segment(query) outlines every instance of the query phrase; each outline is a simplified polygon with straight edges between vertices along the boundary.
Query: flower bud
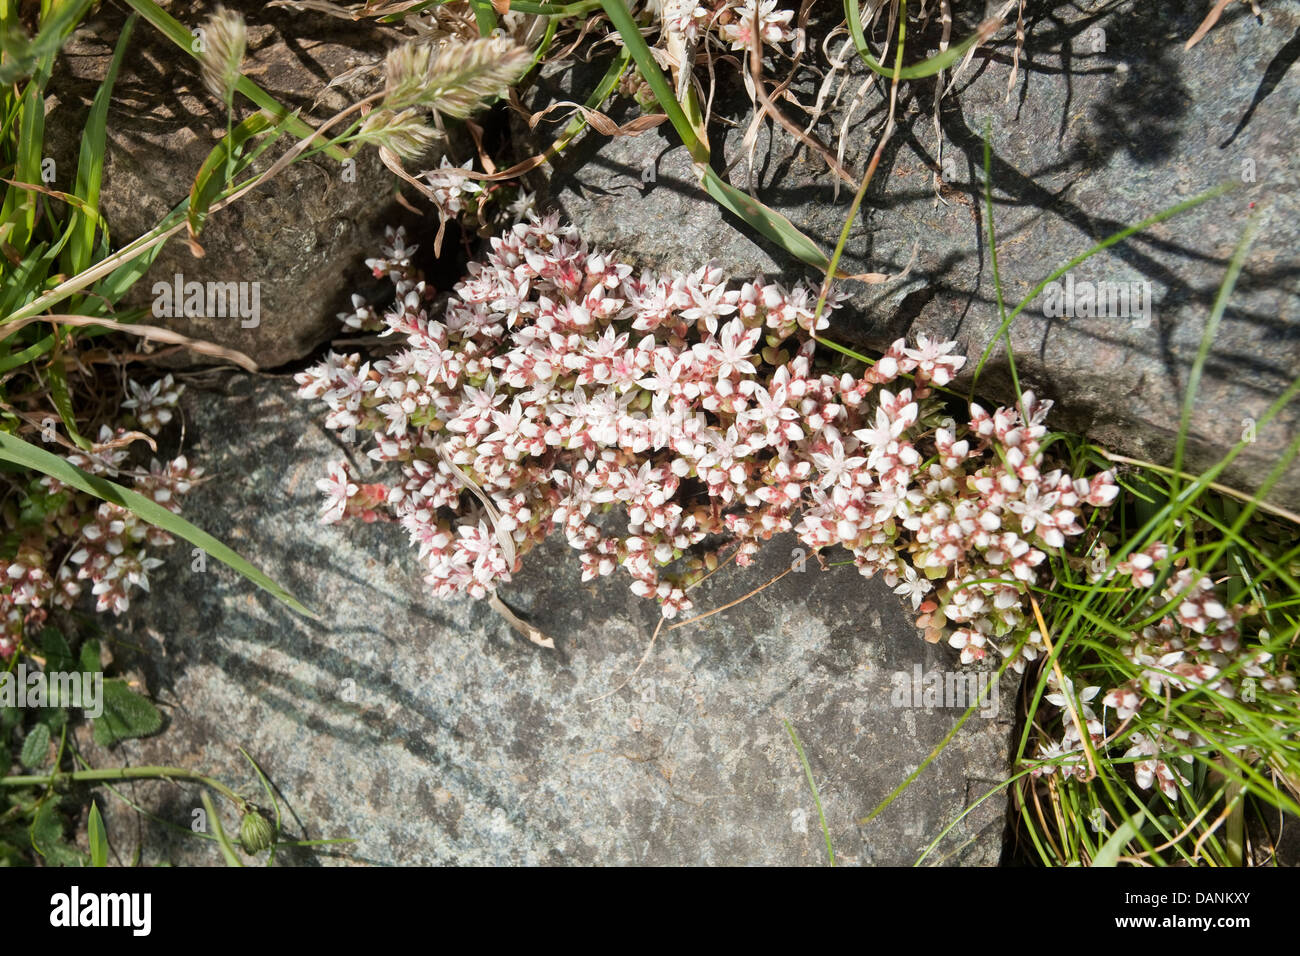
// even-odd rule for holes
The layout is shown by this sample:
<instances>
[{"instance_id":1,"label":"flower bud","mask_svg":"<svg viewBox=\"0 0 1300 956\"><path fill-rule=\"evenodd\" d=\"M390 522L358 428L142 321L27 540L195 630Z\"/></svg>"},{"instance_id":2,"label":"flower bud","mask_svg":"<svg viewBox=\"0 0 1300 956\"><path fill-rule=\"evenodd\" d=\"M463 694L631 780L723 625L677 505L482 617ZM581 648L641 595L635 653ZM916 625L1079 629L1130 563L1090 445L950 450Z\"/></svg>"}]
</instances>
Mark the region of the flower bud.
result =
<instances>
[{"instance_id":1,"label":"flower bud","mask_svg":"<svg viewBox=\"0 0 1300 956\"><path fill-rule=\"evenodd\" d=\"M240 825L239 840L244 851L251 855L270 848L274 841L275 835L273 824L259 811L255 809L251 809L241 817Z\"/></svg>"}]
</instances>

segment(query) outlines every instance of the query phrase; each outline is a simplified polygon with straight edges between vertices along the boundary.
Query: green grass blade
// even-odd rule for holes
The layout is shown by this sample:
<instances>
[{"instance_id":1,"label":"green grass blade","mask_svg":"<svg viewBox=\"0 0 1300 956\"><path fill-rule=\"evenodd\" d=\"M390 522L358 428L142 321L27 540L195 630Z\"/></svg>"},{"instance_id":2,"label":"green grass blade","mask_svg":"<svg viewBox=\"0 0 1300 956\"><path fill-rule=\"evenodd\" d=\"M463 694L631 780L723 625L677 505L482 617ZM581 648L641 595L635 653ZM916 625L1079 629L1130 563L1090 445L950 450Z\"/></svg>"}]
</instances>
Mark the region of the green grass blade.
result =
<instances>
[{"instance_id":1,"label":"green grass blade","mask_svg":"<svg viewBox=\"0 0 1300 956\"><path fill-rule=\"evenodd\" d=\"M1119 857L1128 845L1139 834L1145 815L1145 811L1139 809L1132 818L1124 821L1107 840L1094 857L1092 863L1094 867L1110 868L1116 866Z\"/></svg>"},{"instance_id":2,"label":"green grass blade","mask_svg":"<svg viewBox=\"0 0 1300 956\"><path fill-rule=\"evenodd\" d=\"M41 179L42 150L44 134L44 87L49 78L52 62L51 57L42 60L23 92L19 109L17 154L11 178L20 183L38 183ZM3 205L0 209L0 226L10 227L5 241L17 249L25 249L31 239L36 221L37 193L12 185L6 191Z\"/></svg>"},{"instance_id":3,"label":"green grass blade","mask_svg":"<svg viewBox=\"0 0 1300 956\"><path fill-rule=\"evenodd\" d=\"M315 614L295 599L283 588L219 540L140 494L99 477L84 472L63 459L15 436L0 432L0 459L52 476L63 483L108 502L127 508L142 519L199 547L214 558L221 561L298 613L314 618Z\"/></svg>"},{"instance_id":4,"label":"green grass blade","mask_svg":"<svg viewBox=\"0 0 1300 956\"><path fill-rule=\"evenodd\" d=\"M925 78L936 74L957 62L970 48L987 39L990 34L982 29L947 50L918 64L902 68L897 71L898 78L906 80ZM861 58L870 69L883 76L891 78L895 76L895 70L883 65L873 57L867 44L861 20L859 0L844 0L844 8L849 31L855 47Z\"/></svg>"},{"instance_id":5,"label":"green grass blade","mask_svg":"<svg viewBox=\"0 0 1300 956\"><path fill-rule=\"evenodd\" d=\"M641 34L625 0L601 0L601 4L634 60L638 69L650 87L657 101L666 114L696 163L708 164L710 154L707 142L703 141L683 110L668 79L662 71Z\"/></svg>"},{"instance_id":6,"label":"green grass blade","mask_svg":"<svg viewBox=\"0 0 1300 956\"><path fill-rule=\"evenodd\" d=\"M87 836L90 852L92 866L98 868L106 867L109 849L105 827L96 802L92 801L87 826Z\"/></svg>"},{"instance_id":7,"label":"green grass blade","mask_svg":"<svg viewBox=\"0 0 1300 956\"><path fill-rule=\"evenodd\" d=\"M798 736L789 720L784 720L785 727L795 747L802 766L819 815L820 824L828 854L830 866L835 867L835 858L831 838L817 787L807 758Z\"/></svg>"},{"instance_id":8,"label":"green grass blade","mask_svg":"<svg viewBox=\"0 0 1300 956\"><path fill-rule=\"evenodd\" d=\"M789 219L722 180L712 168L702 167L702 182L706 191L722 206L743 220L764 236L801 261L824 272L831 268L830 260L816 243L799 230Z\"/></svg>"},{"instance_id":9,"label":"green grass blade","mask_svg":"<svg viewBox=\"0 0 1300 956\"><path fill-rule=\"evenodd\" d=\"M625 72L631 59L629 52L624 48L617 54L604 75L584 104L589 109L599 109L612 92ZM548 156L558 155L588 124L584 115L578 112L571 120L561 135L546 152Z\"/></svg>"},{"instance_id":10,"label":"green grass blade","mask_svg":"<svg viewBox=\"0 0 1300 956\"><path fill-rule=\"evenodd\" d=\"M104 80L98 89L86 121L81 143L74 193L92 210L98 210L106 141L107 115L113 89L137 18L133 13L125 22L118 40ZM73 276L88 267L91 261L98 218L82 213L74 217L72 236L63 257L63 271Z\"/></svg>"},{"instance_id":11,"label":"green grass blade","mask_svg":"<svg viewBox=\"0 0 1300 956\"><path fill-rule=\"evenodd\" d=\"M491 35L498 25L496 14L490 3L485 0L469 0L481 36L486 37Z\"/></svg>"},{"instance_id":12,"label":"green grass blade","mask_svg":"<svg viewBox=\"0 0 1300 956\"><path fill-rule=\"evenodd\" d=\"M51 398L69 436L78 447L89 450L92 444L78 431L70 393L60 351L56 349L54 358L47 368L49 379Z\"/></svg>"},{"instance_id":13,"label":"green grass blade","mask_svg":"<svg viewBox=\"0 0 1300 956\"><path fill-rule=\"evenodd\" d=\"M573 3L559 4L532 2L528 0L511 0L510 12L553 18L578 17L601 9L602 4L601 0L581 0ZM403 11L379 17L378 23L399 23L409 16L413 16L433 7L443 4L447 0L433 0L433 2L419 3Z\"/></svg>"},{"instance_id":14,"label":"green grass blade","mask_svg":"<svg viewBox=\"0 0 1300 956\"><path fill-rule=\"evenodd\" d=\"M206 789L201 792L201 800L214 831L215 836L222 855L227 865L233 867L243 867L244 865L236 853L221 823L220 818Z\"/></svg>"},{"instance_id":15,"label":"green grass blade","mask_svg":"<svg viewBox=\"0 0 1300 956\"><path fill-rule=\"evenodd\" d=\"M187 215L187 223L191 237L195 237L201 232L212 204L221 196L232 176L239 168L231 165L240 157L243 146L251 139L272 130L275 126L265 113L259 112L253 114L233 128L205 158L192 184Z\"/></svg>"},{"instance_id":16,"label":"green grass blade","mask_svg":"<svg viewBox=\"0 0 1300 956\"><path fill-rule=\"evenodd\" d=\"M56 343L54 335L49 335L32 345L0 360L0 375L23 366L51 350Z\"/></svg>"},{"instance_id":17,"label":"green grass blade","mask_svg":"<svg viewBox=\"0 0 1300 956\"><path fill-rule=\"evenodd\" d=\"M22 95L18 125L18 151L10 178L23 183L37 183L41 181L44 140L44 91L51 74L56 56L65 38L89 8L91 0L70 0L47 11L39 33L32 45L32 50L38 51L34 68ZM36 220L37 199L35 193L11 187L7 192L0 213L0 225L12 225L6 240L17 249L24 249L32 235Z\"/></svg>"},{"instance_id":18,"label":"green grass blade","mask_svg":"<svg viewBox=\"0 0 1300 956\"><path fill-rule=\"evenodd\" d=\"M46 281L50 260L47 243L41 242L33 246L29 246L21 262L11 271L6 271L0 279L0 316L6 316L13 310L35 298Z\"/></svg>"},{"instance_id":19,"label":"green grass blade","mask_svg":"<svg viewBox=\"0 0 1300 956\"><path fill-rule=\"evenodd\" d=\"M1178 475L1182 470L1191 417L1202 373L1216 333L1259 226L1259 213L1255 213L1248 222L1234 251L1203 332L1196 357L1189 372L1175 447L1172 467L1174 473L1170 476L1171 496L1177 497L1180 483Z\"/></svg>"},{"instance_id":20,"label":"green grass blade","mask_svg":"<svg viewBox=\"0 0 1300 956\"><path fill-rule=\"evenodd\" d=\"M1006 317L997 331L991 336L972 377L971 384L973 398L975 385L992 352L1003 339L1013 321L1043 290L1046 286L1096 254L1157 223L1162 222L1235 188L1236 184L1229 181L1163 210L1131 226L1115 232L1043 278L1034 287Z\"/></svg>"},{"instance_id":21,"label":"green grass blade","mask_svg":"<svg viewBox=\"0 0 1300 956\"><path fill-rule=\"evenodd\" d=\"M286 131L302 139L310 138L315 132L311 126L293 114L248 77L240 76L235 89L256 105L284 123ZM184 25L162 9L154 0L125 0L129 5L185 52L197 58L192 46L194 36ZM348 158L347 152L336 146L330 146L325 151L330 157L342 162Z\"/></svg>"},{"instance_id":22,"label":"green grass blade","mask_svg":"<svg viewBox=\"0 0 1300 956\"><path fill-rule=\"evenodd\" d=\"M802 262L824 271L829 267L829 260L822 250L787 218L723 181L708 165L710 154L709 146L676 97L670 82L651 52L624 0L602 0L602 5L643 77L696 164L706 191L714 200Z\"/></svg>"},{"instance_id":23,"label":"green grass blade","mask_svg":"<svg viewBox=\"0 0 1300 956\"><path fill-rule=\"evenodd\" d=\"M96 283L93 288L96 297L105 300L114 306L126 293L148 270L167 244L162 242L132 257ZM188 199L180 204L160 222L154 231L164 231L177 223L184 214Z\"/></svg>"}]
</instances>

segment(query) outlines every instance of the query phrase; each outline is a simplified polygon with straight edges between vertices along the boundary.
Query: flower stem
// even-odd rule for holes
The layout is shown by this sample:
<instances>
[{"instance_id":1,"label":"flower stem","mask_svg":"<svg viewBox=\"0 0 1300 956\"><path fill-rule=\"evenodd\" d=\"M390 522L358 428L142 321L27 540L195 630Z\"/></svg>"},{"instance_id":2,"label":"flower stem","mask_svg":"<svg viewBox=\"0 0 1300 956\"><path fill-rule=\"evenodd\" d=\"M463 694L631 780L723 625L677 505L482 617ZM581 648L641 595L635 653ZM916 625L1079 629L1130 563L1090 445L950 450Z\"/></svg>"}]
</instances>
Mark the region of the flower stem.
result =
<instances>
[{"instance_id":1,"label":"flower stem","mask_svg":"<svg viewBox=\"0 0 1300 956\"><path fill-rule=\"evenodd\" d=\"M217 791L237 805L242 813L247 804L246 800L219 781L199 773L181 768L161 766L141 766L137 767L107 768L56 772L51 774L23 775L0 777L0 787L53 786L61 782L85 783L117 780L150 779L191 780Z\"/></svg>"}]
</instances>

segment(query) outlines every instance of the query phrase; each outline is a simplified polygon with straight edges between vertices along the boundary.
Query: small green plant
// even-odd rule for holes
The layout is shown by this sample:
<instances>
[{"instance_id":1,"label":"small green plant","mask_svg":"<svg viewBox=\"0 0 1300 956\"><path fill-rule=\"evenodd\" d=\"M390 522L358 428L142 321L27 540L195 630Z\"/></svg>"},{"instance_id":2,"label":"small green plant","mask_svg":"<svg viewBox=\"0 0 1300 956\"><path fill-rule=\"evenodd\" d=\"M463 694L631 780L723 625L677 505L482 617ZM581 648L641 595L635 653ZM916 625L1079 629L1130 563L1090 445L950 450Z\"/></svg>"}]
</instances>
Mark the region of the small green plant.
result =
<instances>
[{"instance_id":1,"label":"small green plant","mask_svg":"<svg viewBox=\"0 0 1300 956\"><path fill-rule=\"evenodd\" d=\"M297 612L311 613L281 587L221 542L178 516L179 502L198 476L183 457L142 466L129 461L134 442L153 447L180 393L170 377L146 387L128 380L129 396L119 396L82 361L82 348L111 334L178 344L256 369L247 356L138 321L144 315L118 306L170 238L184 234L197 255L206 220L291 164L319 153L343 160L368 143L392 157L416 158L439 137L438 117L463 117L504 92L532 62L530 55L504 38L470 38L447 46L417 39L398 46L387 59L384 88L315 127L283 108L241 72L246 41L243 17L220 8L194 32L149 0L133 0L105 78L91 106L71 190L58 189L45 152L44 101L61 46L91 8L91 0L53 0L39 5L0 0L0 176L5 182L0 209L0 533L0 658L10 679L19 668L50 676L71 661L61 634L45 624L52 611L70 615L86 581L100 611L124 612L133 588L148 590L148 573L161 562L144 548L182 538L227 564ZM124 244L116 243L99 212L109 100L140 17L194 56L204 82L226 107L226 134L198 169L189 196L146 233ZM34 773L0 778L6 801L0 811L0 857L11 862L30 850L53 862L76 862L80 857L63 841L62 786L143 777L194 778L237 802L240 842L249 852L265 850L280 838L278 807L273 825L250 803L206 778L174 768L93 769L69 766L68 710L63 705L27 711L0 701L1 773L16 759ZM94 737L102 745L158 731L162 720L157 708L118 679L103 681L105 712L95 718ZM104 843L102 820L95 810L91 854L101 860ZM85 643L82 663L99 675L97 644ZM253 101L257 111L236 122L239 97ZM288 134L299 140L272 161L270 151ZM109 479L131 478L133 490Z\"/></svg>"},{"instance_id":2,"label":"small green plant","mask_svg":"<svg viewBox=\"0 0 1300 956\"><path fill-rule=\"evenodd\" d=\"M1300 450L1300 436L1278 452L1276 464L1254 496L1231 496L1211 486L1215 477L1246 445L1245 437L1218 465L1199 477L1180 472L1195 387L1253 236L1252 222L1234 255L1205 331L1191 377L1173 468L1134 465L1121 479L1125 491L1114 521L1095 536L1089 551L1057 567L1055 588L1042 596L1041 626L1057 648L1027 689L1027 720L1016 758L1030 773L1017 779L1015 794L1024 836L1043 863L1277 864L1266 815L1300 813L1300 762L1293 742L1300 731L1300 707L1296 693L1300 550L1294 545L1295 515L1278 516L1262 499ZM1260 420L1264 424L1300 391L1298 379ZM1105 453L1078 441L1077 453Z\"/></svg>"},{"instance_id":3,"label":"small green plant","mask_svg":"<svg viewBox=\"0 0 1300 956\"><path fill-rule=\"evenodd\" d=\"M173 465L189 469L183 458L155 469L133 470L136 491L113 482L127 456L123 449L138 440L153 445L150 435L119 427L118 404L79 360L80 347L114 331L204 347L170 332L138 323L141 314L114 309L155 258L165 238L181 228L188 200L145 238L113 252L108 227L98 213L109 100L137 20L129 17L117 41L108 73L94 99L83 134L73 191L65 192L46 185L49 161L44 154L44 95L59 49L90 7L84 0L51 3L36 23L23 23L17 4L0 3L0 34L6 38L0 58L0 113L8 119L0 130L0 172L6 182L0 220L0 459L7 473L5 522L9 533L0 555L12 564L23 548L32 587L49 589L70 575L66 557L90 520L138 524L137 541L150 534L158 544L171 533L190 541L303 613L308 613L290 595L236 553L175 514L179 497L155 495L160 480L181 491ZM5 587L7 633L0 657L10 658L25 626L14 605L40 610L48 603L48 594L35 604ZM94 569L93 587L112 581L140 583L151 559L143 554L138 568ZM125 408L144 399L141 415L155 422L158 412L147 388L125 402ZM64 444L72 453L61 457L46 448ZM104 502L108 512L89 504L91 498Z\"/></svg>"},{"instance_id":4,"label":"small green plant","mask_svg":"<svg viewBox=\"0 0 1300 956\"><path fill-rule=\"evenodd\" d=\"M49 627L42 634L40 649L44 677L74 670L82 680L76 700L46 696L37 705L0 703L0 865L24 864L39 858L47 865L78 866L108 866L111 842L97 803L92 800L86 819L85 852L71 832L91 786L100 788L135 811L174 831L217 843L224 859L231 865L244 865L225 833L210 793L219 795L238 815L238 845L245 855L273 864L278 849L349 843L350 839L296 840L285 837L278 795L260 766L241 749L263 790L268 810L210 776L180 767L146 766L91 768L77 750L72 730L78 720L91 718L94 743L103 747L159 732L164 720L156 707L121 678L103 678L99 644L95 639L84 642L75 656L61 633ZM198 785L210 829L159 817L134 804L112 784L145 780L163 780ZM34 679L29 686L48 686ZM60 686L50 679L49 688Z\"/></svg>"},{"instance_id":5,"label":"small green plant","mask_svg":"<svg viewBox=\"0 0 1300 956\"><path fill-rule=\"evenodd\" d=\"M1010 788L1018 818L1017 852L1022 860L1048 865L1276 864L1276 816L1300 813L1300 767L1293 742L1300 729L1296 689L1300 551L1293 543L1297 516L1264 501L1272 485L1300 452L1300 436L1278 451L1277 461L1255 494L1241 494L1215 481L1247 445L1246 437L1199 477L1181 471L1197 384L1254 234L1253 220L1231 259L1192 368L1172 468L1123 458L1074 435L1055 435L1057 454L1078 468L1089 462L1120 462L1120 493L1112 509L1096 514L1080 546L1051 557L1048 583L1030 589L1036 627L1022 648L1032 660L1023 685L1024 728L1015 745L1013 774L974 805ZM1216 189L1113 235L1053 272L1011 311L1004 308L998 273L986 142L986 203L993 272L1003 319L998 336L988 344L980 369L1000 344L1017 381L1007 333L1013 320L1049 281L1149 225L1224 192ZM873 818L941 752L973 708L942 743L866 820ZM1261 429L1300 392L1298 378L1256 423ZM923 860L960 819L935 838Z\"/></svg>"}]
</instances>

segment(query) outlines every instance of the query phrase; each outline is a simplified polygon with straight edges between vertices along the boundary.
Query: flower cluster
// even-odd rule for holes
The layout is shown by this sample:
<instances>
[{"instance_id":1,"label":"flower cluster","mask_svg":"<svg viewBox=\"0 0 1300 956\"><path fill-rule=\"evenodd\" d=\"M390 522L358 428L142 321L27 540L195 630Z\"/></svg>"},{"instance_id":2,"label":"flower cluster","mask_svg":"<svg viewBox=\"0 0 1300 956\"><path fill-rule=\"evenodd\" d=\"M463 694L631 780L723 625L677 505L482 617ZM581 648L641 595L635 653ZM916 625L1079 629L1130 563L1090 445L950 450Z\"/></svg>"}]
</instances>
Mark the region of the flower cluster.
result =
<instances>
[{"instance_id":1,"label":"flower cluster","mask_svg":"<svg viewBox=\"0 0 1300 956\"><path fill-rule=\"evenodd\" d=\"M733 51L747 50L752 48L757 18L758 35L764 45L770 47L792 42L797 37L792 25L794 9L777 9L777 0L652 0L647 6L662 23L666 32L679 36L689 43L696 43L702 38L710 38Z\"/></svg>"},{"instance_id":2,"label":"flower cluster","mask_svg":"<svg viewBox=\"0 0 1300 956\"><path fill-rule=\"evenodd\" d=\"M128 609L133 589L149 590L148 573L163 563L149 551L172 543L171 535L137 518L128 508L98 500L47 475L14 489L3 512L5 535L0 551L0 660L11 657L25 636L41 629L51 608L72 610L87 583L97 611L119 614ZM201 475L201 469L191 467L183 455L165 463L153 460L147 470L130 467L126 429L104 426L92 448L67 455L68 462L92 474L113 479L132 478L135 490L173 512L180 512L180 499ZM133 409L140 425L155 434L169 419L180 390L169 376L147 388L128 380L131 396L122 406Z\"/></svg>"},{"instance_id":3,"label":"flower cluster","mask_svg":"<svg viewBox=\"0 0 1300 956\"><path fill-rule=\"evenodd\" d=\"M130 379L126 380L130 397L122 401L121 407L132 411L135 418L141 427L151 434L157 436L165 425L171 421L184 386L175 383L170 373L163 378L146 387Z\"/></svg>"},{"instance_id":4,"label":"flower cluster","mask_svg":"<svg viewBox=\"0 0 1300 956\"><path fill-rule=\"evenodd\" d=\"M464 173L472 168L474 161L470 160L457 167L444 154L438 167L423 171L419 177L422 191L438 212L441 225L435 245L435 253L440 252L442 231L447 223L456 221L465 232L487 237L500 222L514 223L526 218L533 210L535 200L533 195L522 189L513 189L498 185L488 186Z\"/></svg>"},{"instance_id":5,"label":"flower cluster","mask_svg":"<svg viewBox=\"0 0 1300 956\"><path fill-rule=\"evenodd\" d=\"M428 193L443 220L457 220L467 213L480 214L487 192L481 183L463 175L458 171L472 169L472 160L466 162L460 167L455 167L444 154L438 168L420 173L430 189Z\"/></svg>"},{"instance_id":6,"label":"flower cluster","mask_svg":"<svg viewBox=\"0 0 1300 956\"><path fill-rule=\"evenodd\" d=\"M1224 605L1209 577L1190 567L1163 542L1156 541L1111 566L1107 545L1100 539L1094 543L1090 581L1102 581L1135 594L1134 617L1155 622L1131 634L1118 646L1136 676L1101 695L1102 718L1090 706L1101 692L1101 686L1087 686L1076 700L1083 702L1078 721L1086 725L1093 750L1102 751L1107 744L1107 718L1113 712L1109 733L1138 716L1143 728L1130 734L1125 758L1133 759L1135 780L1143 790L1157 785L1170 800L1190 781L1178 766L1189 767L1194 759L1187 750L1207 744L1198 734L1166 722L1167 699L1198 688L1245 705L1269 706L1262 695L1290 694L1297 688L1295 677L1279 671L1274 657L1260 646L1268 643L1268 633L1262 632L1252 641L1243 640L1242 630L1253 609L1244 605ZM1036 757L1035 775L1049 775L1060 769L1064 775L1087 776L1080 728L1065 714L1068 704L1053 674L1048 682L1056 692L1045 699L1062 710L1063 731L1060 741L1047 737L1039 741ZM1251 752L1249 743L1225 748L1240 757Z\"/></svg>"},{"instance_id":7,"label":"flower cluster","mask_svg":"<svg viewBox=\"0 0 1300 956\"><path fill-rule=\"evenodd\" d=\"M1042 442L1047 405L1028 394L1018 409L972 410L969 427L947 421L933 387L947 385L964 361L951 343L900 341L859 377L818 365L815 335L840 300L832 294L821 313L811 290L760 281L729 284L717 264L666 276L640 273L614 255L593 250L554 217L521 224L495 239L435 318L434 293L411 263L412 249L397 231L370 269L394 281L397 300L379 321L403 346L378 360L334 353L297 377L301 397L325 402L328 428L371 432L369 457L394 468L386 482L364 483L343 461L329 466L322 520L351 516L398 521L411 537L433 593L484 596L516 572L524 554L553 531L565 534L588 580L623 568L635 593L658 600L667 618L687 611L691 582L729 556L744 566L773 535L793 532L811 550L844 546L867 577L879 573L910 600L926 628L947 629L967 662L994 648L1013 653L1025 624L1023 596L1039 579L1044 558L1080 531L1079 509L1108 504L1117 490L1108 472L1084 481L1044 467Z\"/></svg>"}]
</instances>

